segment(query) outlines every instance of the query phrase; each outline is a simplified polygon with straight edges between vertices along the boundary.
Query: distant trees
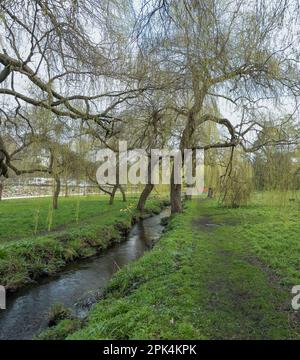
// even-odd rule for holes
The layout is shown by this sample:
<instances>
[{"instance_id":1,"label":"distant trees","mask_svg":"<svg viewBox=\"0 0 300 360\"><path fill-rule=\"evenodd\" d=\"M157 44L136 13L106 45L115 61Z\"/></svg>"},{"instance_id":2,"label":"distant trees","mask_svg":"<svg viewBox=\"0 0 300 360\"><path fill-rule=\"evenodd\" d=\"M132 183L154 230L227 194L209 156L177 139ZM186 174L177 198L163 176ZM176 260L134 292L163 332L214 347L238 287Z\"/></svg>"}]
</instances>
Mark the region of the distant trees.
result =
<instances>
[{"instance_id":1,"label":"distant trees","mask_svg":"<svg viewBox=\"0 0 300 360\"><path fill-rule=\"evenodd\" d=\"M105 194L109 196L109 205L113 205L116 194L118 190L120 191L122 196L123 202L126 202L126 194L124 189L122 185L119 183L118 178L118 173L117 176L117 180L116 184L111 184L103 185L99 184L96 177L97 167L97 162L93 163L91 162L87 162L86 165L86 171L87 179L96 186L97 186L100 192Z\"/></svg>"},{"instance_id":2,"label":"distant trees","mask_svg":"<svg viewBox=\"0 0 300 360\"><path fill-rule=\"evenodd\" d=\"M297 174L299 163L299 159L296 154L291 148L285 147L272 147L263 148L263 149L256 154L253 164L255 184L258 190L275 190L280 191L295 190L300 188L298 179L297 178Z\"/></svg>"}]
</instances>

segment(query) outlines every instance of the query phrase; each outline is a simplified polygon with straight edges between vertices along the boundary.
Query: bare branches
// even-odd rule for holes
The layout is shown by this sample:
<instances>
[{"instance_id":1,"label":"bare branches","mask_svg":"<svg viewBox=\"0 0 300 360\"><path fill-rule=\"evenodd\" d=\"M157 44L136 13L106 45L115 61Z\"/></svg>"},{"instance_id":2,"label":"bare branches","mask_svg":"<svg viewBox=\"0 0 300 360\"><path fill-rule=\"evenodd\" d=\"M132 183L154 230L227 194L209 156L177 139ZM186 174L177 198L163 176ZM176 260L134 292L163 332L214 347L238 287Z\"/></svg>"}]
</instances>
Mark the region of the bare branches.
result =
<instances>
[{"instance_id":1,"label":"bare branches","mask_svg":"<svg viewBox=\"0 0 300 360\"><path fill-rule=\"evenodd\" d=\"M28 169L20 169L13 165L13 163L14 157L32 144L32 142L25 143L18 148L17 148L9 154L5 147L4 142L1 136L0 137L0 176L2 175L8 177L8 169L11 169L16 175L31 174L38 172L47 173L51 173L52 171L52 162L51 158L48 167L36 167Z\"/></svg>"},{"instance_id":2,"label":"bare branches","mask_svg":"<svg viewBox=\"0 0 300 360\"><path fill-rule=\"evenodd\" d=\"M116 40L117 32L108 33L108 22L106 18L112 12L117 23L117 7L112 6L108 7L103 3L92 0L82 3L72 2L68 4L52 1L34 1L26 0L22 2L16 1L2 1L0 6L3 16L3 21L0 25L7 32L2 44L3 50L0 54L0 62L4 67L0 73L0 83L4 83L12 73L10 86L6 86L0 89L0 94L4 95L11 107L14 103L8 98L11 97L16 103L15 113L20 115L23 108L26 110L28 106L40 107L48 110L58 116L95 122L109 132L109 127L113 121L120 120L113 113L115 109L133 99L146 89L140 89L134 75L129 88L127 81L120 80L125 74L129 75L129 67L119 54L121 45ZM87 29L94 26L102 37L96 40ZM109 81L109 91L105 90Z\"/></svg>"},{"instance_id":3,"label":"bare branches","mask_svg":"<svg viewBox=\"0 0 300 360\"><path fill-rule=\"evenodd\" d=\"M33 148L54 139L63 144L73 136L86 136L90 142L113 148L119 138L129 139L131 147L138 145L147 149L155 145L173 145L180 148L222 149L242 147L246 153L271 145L294 144L300 139L289 131L287 120L280 118L274 127L280 130L277 134L263 116L271 113L274 105L284 108L284 98L290 111L292 101L297 104L300 91L299 35L296 30L299 18L292 1L275 1L258 0L253 8L245 0L229 1L206 0L190 1L144 0L136 20L129 10L123 14L125 9L133 10L132 5L118 0L111 2L94 0L67 2L48 0L2 0L0 6L3 16L0 27L4 35L0 51L0 98L3 104L0 111L4 116L3 126L13 138L14 148L3 152L1 162L17 173L19 164L14 159ZM219 135L202 142L201 133L211 121ZM40 171L49 171L53 165L46 164ZM228 103L233 117L226 112ZM134 21L136 37L132 39ZM30 115L36 112L38 116L33 120Z\"/></svg>"}]
</instances>

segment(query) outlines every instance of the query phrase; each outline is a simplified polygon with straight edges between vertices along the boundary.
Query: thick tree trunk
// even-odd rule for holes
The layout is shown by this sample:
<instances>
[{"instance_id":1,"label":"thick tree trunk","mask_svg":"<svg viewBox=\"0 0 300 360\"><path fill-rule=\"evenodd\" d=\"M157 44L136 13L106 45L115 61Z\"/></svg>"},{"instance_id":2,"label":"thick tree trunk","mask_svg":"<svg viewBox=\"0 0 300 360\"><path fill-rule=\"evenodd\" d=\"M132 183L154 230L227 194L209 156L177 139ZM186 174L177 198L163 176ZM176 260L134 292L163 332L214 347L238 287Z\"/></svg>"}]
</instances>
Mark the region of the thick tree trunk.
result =
<instances>
[{"instance_id":1,"label":"thick tree trunk","mask_svg":"<svg viewBox=\"0 0 300 360\"><path fill-rule=\"evenodd\" d=\"M146 184L146 185L141 194L138 202L137 209L141 212L143 212L145 207L146 202L154 187L154 185L152 184Z\"/></svg>"},{"instance_id":2,"label":"thick tree trunk","mask_svg":"<svg viewBox=\"0 0 300 360\"><path fill-rule=\"evenodd\" d=\"M181 138L180 145L180 150L183 157L184 154L184 150L189 148L190 143L195 130L195 112L195 108L189 112L186 125ZM182 212L181 191L182 187L181 184L174 184L174 164L173 166L171 177L170 199L171 201L171 213L177 213ZM202 97L200 105L204 99Z\"/></svg>"},{"instance_id":3,"label":"thick tree trunk","mask_svg":"<svg viewBox=\"0 0 300 360\"><path fill-rule=\"evenodd\" d=\"M123 187L120 185L119 184L119 189L122 195L123 202L126 202L127 201L126 196L126 194Z\"/></svg>"},{"instance_id":4,"label":"thick tree trunk","mask_svg":"<svg viewBox=\"0 0 300 360\"><path fill-rule=\"evenodd\" d=\"M171 209L171 213L178 213L182 212L181 192L181 184L175 184L174 181L174 164L173 167L171 175L170 193Z\"/></svg>"},{"instance_id":5,"label":"thick tree trunk","mask_svg":"<svg viewBox=\"0 0 300 360\"><path fill-rule=\"evenodd\" d=\"M177 184L171 186L171 214L183 212L182 211L181 192L181 185Z\"/></svg>"},{"instance_id":6,"label":"thick tree trunk","mask_svg":"<svg viewBox=\"0 0 300 360\"><path fill-rule=\"evenodd\" d=\"M196 152L197 151L193 150L192 167L192 174L195 178L196 174ZM189 192L189 188L192 188L193 186L192 184L188 184L187 182L186 187L186 193L184 197L185 200L192 200L192 195L188 194Z\"/></svg>"},{"instance_id":7,"label":"thick tree trunk","mask_svg":"<svg viewBox=\"0 0 300 360\"><path fill-rule=\"evenodd\" d=\"M58 198L60 193L61 187L61 182L59 176L56 175L54 178L55 182L55 186L53 194L53 209L58 209Z\"/></svg>"},{"instance_id":8,"label":"thick tree trunk","mask_svg":"<svg viewBox=\"0 0 300 360\"><path fill-rule=\"evenodd\" d=\"M144 212L144 210L146 202L154 187L154 184L151 184L151 161L149 158L148 167L148 184L146 184L140 196L137 207L137 210L141 212Z\"/></svg>"}]
</instances>

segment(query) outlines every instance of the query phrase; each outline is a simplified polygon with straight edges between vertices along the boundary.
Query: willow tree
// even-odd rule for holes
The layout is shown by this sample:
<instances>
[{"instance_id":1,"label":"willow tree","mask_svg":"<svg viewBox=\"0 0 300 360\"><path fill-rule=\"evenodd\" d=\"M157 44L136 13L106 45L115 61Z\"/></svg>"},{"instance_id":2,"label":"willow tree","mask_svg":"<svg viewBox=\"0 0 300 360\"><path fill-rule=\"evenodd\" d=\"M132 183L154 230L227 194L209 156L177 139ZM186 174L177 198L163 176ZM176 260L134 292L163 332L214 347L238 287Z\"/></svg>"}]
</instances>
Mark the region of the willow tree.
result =
<instances>
[{"instance_id":1,"label":"willow tree","mask_svg":"<svg viewBox=\"0 0 300 360\"><path fill-rule=\"evenodd\" d=\"M254 151L253 141L257 139L257 133L264 131L264 123L260 122L259 111L265 102L272 106L279 105L283 96L293 102L292 97L299 96L300 82L298 59L299 55L299 35L296 30L299 25L297 2L276 0L271 2L267 0L245 1L192 0L166 1L153 0L143 2L138 29L138 39L146 57L157 57L159 65L157 69L162 76L174 77L174 87L168 90L173 96L173 111L185 119L185 124L182 130L179 146L181 151L189 147L196 129L209 121L215 122L220 129L224 128L222 139L219 143L209 143L199 147L204 149L217 148L232 148L240 146L246 151ZM205 107L213 98L220 104L228 103L237 114L232 118L227 118L214 113L205 113ZM171 196L172 212L182 211L181 198L181 185L171 183Z\"/></svg>"},{"instance_id":2,"label":"willow tree","mask_svg":"<svg viewBox=\"0 0 300 360\"><path fill-rule=\"evenodd\" d=\"M163 91L156 91L153 93L147 93L137 99L137 100L128 111L126 119L125 125L128 130L124 130L125 137L130 136L131 138L129 143L131 149L138 148L143 148L148 156L148 166L147 170L146 183L140 195L137 205L137 209L142 212L144 211L145 205L148 198L156 185L152 183L152 172L158 163L155 164L151 158L151 150L156 149L164 149L168 146L171 139L173 124L173 119L166 108L166 101ZM162 88L160 84L157 88ZM157 162L161 161L158 157ZM129 135L131 132L133 135Z\"/></svg>"},{"instance_id":3,"label":"willow tree","mask_svg":"<svg viewBox=\"0 0 300 360\"><path fill-rule=\"evenodd\" d=\"M83 121L93 123L103 131L104 137L110 135L115 122L122 121L117 116L117 109L142 91L134 76L129 57L126 53L128 27L132 20L130 1L98 1L94 0L80 1L30 0L2 0L0 4L0 77L1 125L7 128L16 126L15 118L21 119L23 125L34 131L34 126L28 113L38 109L46 110L66 123ZM2 141L0 145L0 162L1 172L7 174L6 167L17 174L28 172L33 173L35 169L16 168L13 163L13 158ZM20 150L21 152L26 141L21 141ZM18 136L22 136L22 132L18 130Z\"/></svg>"}]
</instances>

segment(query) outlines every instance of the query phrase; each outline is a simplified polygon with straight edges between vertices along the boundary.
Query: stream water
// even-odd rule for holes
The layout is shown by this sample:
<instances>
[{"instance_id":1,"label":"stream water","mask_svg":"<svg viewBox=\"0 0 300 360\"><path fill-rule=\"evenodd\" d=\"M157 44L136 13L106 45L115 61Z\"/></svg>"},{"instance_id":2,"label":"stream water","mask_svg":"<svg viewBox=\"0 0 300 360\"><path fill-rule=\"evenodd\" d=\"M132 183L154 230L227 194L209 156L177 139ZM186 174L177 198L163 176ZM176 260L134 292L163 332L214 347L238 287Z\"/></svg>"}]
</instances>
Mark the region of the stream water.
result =
<instances>
[{"instance_id":1,"label":"stream water","mask_svg":"<svg viewBox=\"0 0 300 360\"><path fill-rule=\"evenodd\" d=\"M30 339L42 330L47 327L49 311L53 303L60 303L71 308L76 312L81 311L76 308L76 303L88 297L94 291L103 289L109 280L117 270L131 261L141 257L145 251L151 248L154 242L158 240L162 233L163 227L160 222L162 218L169 216L169 209L164 209L160 214L140 221L132 228L127 240L110 248L98 256L77 262L68 266L65 270L55 277L45 278L38 283L27 287L15 293L8 296L7 303L7 310L0 310L0 339Z\"/></svg>"}]
</instances>

